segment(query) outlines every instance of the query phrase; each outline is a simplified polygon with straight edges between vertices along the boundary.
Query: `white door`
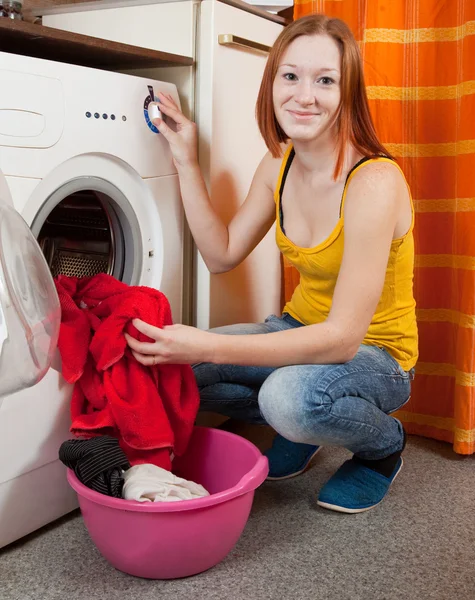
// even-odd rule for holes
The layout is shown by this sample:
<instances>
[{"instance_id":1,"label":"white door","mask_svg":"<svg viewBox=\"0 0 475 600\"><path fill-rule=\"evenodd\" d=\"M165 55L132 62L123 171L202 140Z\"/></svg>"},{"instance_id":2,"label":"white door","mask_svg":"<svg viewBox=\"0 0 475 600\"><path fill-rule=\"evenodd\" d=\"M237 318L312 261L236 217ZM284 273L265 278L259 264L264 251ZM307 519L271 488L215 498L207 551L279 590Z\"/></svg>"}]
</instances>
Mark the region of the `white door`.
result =
<instances>
[{"instance_id":1,"label":"white door","mask_svg":"<svg viewBox=\"0 0 475 600\"><path fill-rule=\"evenodd\" d=\"M198 63L198 89L197 118L200 136L200 162L205 175L213 206L224 221L228 223L246 197L256 168L267 150L259 132L255 118L255 105L267 57L266 53L249 47L253 43L271 47L282 28L280 24L220 2L206 0L201 3L200 32ZM280 255L275 242L274 226L264 239L242 264L227 274L211 275L200 257L197 262L197 324L200 329L232 323L261 321L268 315L280 311L281 285ZM243 38L248 47L233 44L223 45L219 40L224 34L229 41L231 35Z\"/></svg>"},{"instance_id":2,"label":"white door","mask_svg":"<svg viewBox=\"0 0 475 600\"><path fill-rule=\"evenodd\" d=\"M61 316L60 305L52 276L39 246L25 221L13 208L10 193L4 178L0 171L0 404L2 397L33 385L41 380L51 365L52 359L57 346Z\"/></svg>"}]
</instances>

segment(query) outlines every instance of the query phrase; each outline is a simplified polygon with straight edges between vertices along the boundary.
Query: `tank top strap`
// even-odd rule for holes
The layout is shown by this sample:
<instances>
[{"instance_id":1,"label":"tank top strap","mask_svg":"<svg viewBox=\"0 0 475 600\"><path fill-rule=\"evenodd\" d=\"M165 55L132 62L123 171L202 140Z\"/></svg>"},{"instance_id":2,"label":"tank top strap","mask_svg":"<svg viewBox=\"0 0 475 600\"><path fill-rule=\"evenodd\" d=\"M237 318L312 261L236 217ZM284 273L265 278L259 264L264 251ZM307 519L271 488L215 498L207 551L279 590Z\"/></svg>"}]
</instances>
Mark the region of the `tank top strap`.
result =
<instances>
[{"instance_id":1,"label":"tank top strap","mask_svg":"<svg viewBox=\"0 0 475 600\"><path fill-rule=\"evenodd\" d=\"M369 157L364 157L355 164L350 170L347 175L345 182L341 200L340 205L339 218L341 218L343 214L344 204L346 197L348 186L350 182L352 177L366 164L373 162L388 162L394 164L399 168L395 160L385 156L371 156Z\"/></svg>"},{"instance_id":2,"label":"tank top strap","mask_svg":"<svg viewBox=\"0 0 475 600\"><path fill-rule=\"evenodd\" d=\"M282 160L279 176L275 190L274 197L275 202L278 208L279 220L279 224L281 228L283 233L285 233L283 222L282 195L288 173L293 160L295 156L295 151L293 145L289 145L286 151Z\"/></svg>"}]
</instances>

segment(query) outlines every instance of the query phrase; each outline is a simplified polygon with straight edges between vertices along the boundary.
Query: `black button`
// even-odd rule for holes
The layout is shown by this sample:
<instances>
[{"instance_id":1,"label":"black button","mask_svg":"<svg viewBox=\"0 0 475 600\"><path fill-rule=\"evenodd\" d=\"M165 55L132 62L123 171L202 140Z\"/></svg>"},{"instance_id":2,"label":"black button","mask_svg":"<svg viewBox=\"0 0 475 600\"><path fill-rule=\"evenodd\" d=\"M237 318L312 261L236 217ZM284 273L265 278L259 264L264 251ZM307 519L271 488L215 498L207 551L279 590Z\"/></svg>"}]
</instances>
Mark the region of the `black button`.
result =
<instances>
[{"instance_id":1,"label":"black button","mask_svg":"<svg viewBox=\"0 0 475 600\"><path fill-rule=\"evenodd\" d=\"M124 114L122 117L123 122L124 121L128 120L127 119L127 118Z\"/></svg>"},{"instance_id":2,"label":"black button","mask_svg":"<svg viewBox=\"0 0 475 600\"><path fill-rule=\"evenodd\" d=\"M115 120L115 118L116 118L114 114L110 114L112 115L110 116L111 120Z\"/></svg>"},{"instance_id":3,"label":"black button","mask_svg":"<svg viewBox=\"0 0 475 600\"><path fill-rule=\"evenodd\" d=\"M96 112L94 115L94 116L97 120L100 116L99 113Z\"/></svg>"},{"instance_id":4,"label":"black button","mask_svg":"<svg viewBox=\"0 0 475 600\"><path fill-rule=\"evenodd\" d=\"M89 118L91 117L91 114L88 110L85 114L86 117Z\"/></svg>"},{"instance_id":5,"label":"black button","mask_svg":"<svg viewBox=\"0 0 475 600\"><path fill-rule=\"evenodd\" d=\"M109 116L105 113L102 115L103 119L107 119L108 117Z\"/></svg>"}]
</instances>

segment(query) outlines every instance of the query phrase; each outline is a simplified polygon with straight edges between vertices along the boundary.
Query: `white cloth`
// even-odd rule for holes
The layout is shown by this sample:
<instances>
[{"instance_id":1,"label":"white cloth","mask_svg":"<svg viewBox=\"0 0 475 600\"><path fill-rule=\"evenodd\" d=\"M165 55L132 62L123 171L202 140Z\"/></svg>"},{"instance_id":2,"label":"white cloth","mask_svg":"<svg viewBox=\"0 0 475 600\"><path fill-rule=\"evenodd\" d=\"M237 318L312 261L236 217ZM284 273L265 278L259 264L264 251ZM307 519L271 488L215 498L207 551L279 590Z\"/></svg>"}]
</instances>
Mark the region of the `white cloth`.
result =
<instances>
[{"instance_id":1,"label":"white cloth","mask_svg":"<svg viewBox=\"0 0 475 600\"><path fill-rule=\"evenodd\" d=\"M186 500L209 496L208 492L203 486L176 476L170 472L153 464L139 464L125 471L124 476L124 484L122 494L125 499L130 500L135 500L141 502L173 502L182 500Z\"/></svg>"}]
</instances>

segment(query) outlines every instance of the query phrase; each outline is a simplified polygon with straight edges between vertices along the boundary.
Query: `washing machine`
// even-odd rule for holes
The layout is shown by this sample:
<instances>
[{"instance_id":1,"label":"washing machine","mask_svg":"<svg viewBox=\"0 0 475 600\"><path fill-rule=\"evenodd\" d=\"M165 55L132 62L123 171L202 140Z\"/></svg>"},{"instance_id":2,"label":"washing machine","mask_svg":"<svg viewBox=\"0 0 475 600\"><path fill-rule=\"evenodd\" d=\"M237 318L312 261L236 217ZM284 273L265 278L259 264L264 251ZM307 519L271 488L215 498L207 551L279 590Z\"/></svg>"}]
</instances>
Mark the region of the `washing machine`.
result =
<instances>
[{"instance_id":1,"label":"washing machine","mask_svg":"<svg viewBox=\"0 0 475 600\"><path fill-rule=\"evenodd\" d=\"M87 276L105 272L128 284L149 286L161 290L170 301L174 322L182 322L184 217L180 199L178 179L167 143L151 122L148 108L159 90L170 94L179 102L175 85L163 82L0 52L0 197L3 217L0 223L0 299L3 306L0 315L0 386L6 394L0 401L0 548L76 508L76 498L66 482L64 466L58 461L58 449L63 440L71 438L69 408L72 389L61 376L60 360L56 345L60 314L52 278L59 274Z\"/></svg>"}]
</instances>

